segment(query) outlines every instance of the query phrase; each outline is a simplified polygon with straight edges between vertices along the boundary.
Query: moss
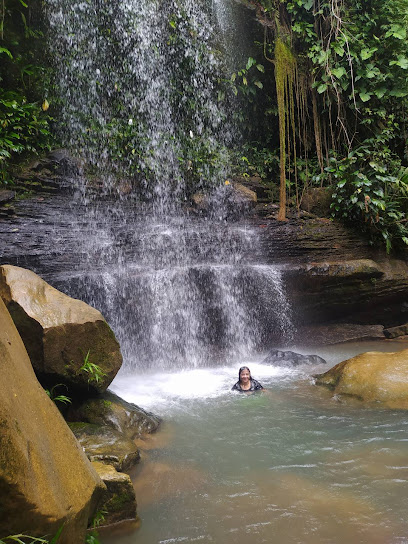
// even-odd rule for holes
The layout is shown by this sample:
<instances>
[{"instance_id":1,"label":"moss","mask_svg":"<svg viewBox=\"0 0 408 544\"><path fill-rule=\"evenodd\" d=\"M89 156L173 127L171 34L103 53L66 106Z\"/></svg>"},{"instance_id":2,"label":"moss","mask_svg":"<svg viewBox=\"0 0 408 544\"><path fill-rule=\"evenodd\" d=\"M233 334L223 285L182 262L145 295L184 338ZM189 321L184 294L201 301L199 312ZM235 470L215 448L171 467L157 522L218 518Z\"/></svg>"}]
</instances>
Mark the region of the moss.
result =
<instances>
[{"instance_id":1,"label":"moss","mask_svg":"<svg viewBox=\"0 0 408 544\"><path fill-rule=\"evenodd\" d=\"M275 42L275 48L274 52L275 58L274 62L275 66L275 75L277 98L279 125L280 159L280 204L278 220L284 220L286 215L286 136L287 138L286 129L290 124L293 133L294 113L294 86L296 78L296 59L288 45L278 36Z\"/></svg>"},{"instance_id":2,"label":"moss","mask_svg":"<svg viewBox=\"0 0 408 544\"><path fill-rule=\"evenodd\" d=\"M82 431L90 424L83 422L68 422L68 425L71 430L73 433Z\"/></svg>"},{"instance_id":3,"label":"moss","mask_svg":"<svg viewBox=\"0 0 408 544\"><path fill-rule=\"evenodd\" d=\"M111 512L115 512L120 511L126 508L129 504L133 502L134 498L130 492L124 491L120 493L115 493L106 504L105 507Z\"/></svg>"}]
</instances>

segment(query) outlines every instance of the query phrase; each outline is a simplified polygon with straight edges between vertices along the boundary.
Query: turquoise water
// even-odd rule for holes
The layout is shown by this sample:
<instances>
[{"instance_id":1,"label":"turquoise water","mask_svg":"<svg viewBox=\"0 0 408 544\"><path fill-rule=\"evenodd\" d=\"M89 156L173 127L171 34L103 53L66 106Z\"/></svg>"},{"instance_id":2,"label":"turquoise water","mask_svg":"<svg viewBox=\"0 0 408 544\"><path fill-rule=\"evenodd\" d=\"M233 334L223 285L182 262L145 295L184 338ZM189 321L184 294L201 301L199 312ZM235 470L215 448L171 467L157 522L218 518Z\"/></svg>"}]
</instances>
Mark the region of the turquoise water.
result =
<instances>
[{"instance_id":1,"label":"turquoise water","mask_svg":"<svg viewBox=\"0 0 408 544\"><path fill-rule=\"evenodd\" d=\"M408 416L407 412L376 409L341 403L333 399L327 390L313 385L312 375L325 367L302 367L295 369L277 369L254 361L250 362L251 373L267 387L267 393L245 396L228 391L236 379L237 367L184 371L176 374L122 375L113 383L113 389L124 397L160 414L166 420L162 429L143 453L143 461L134 474L141 527L135 531L124 527L102 537L103 544L142 544L190 542L243 543L250 537L255 542L298 543L408 543L407 507L408 453ZM355 353L375 349L390 351L407 348L402 342L343 346L314 351L328 360L329 366Z\"/></svg>"}]
</instances>

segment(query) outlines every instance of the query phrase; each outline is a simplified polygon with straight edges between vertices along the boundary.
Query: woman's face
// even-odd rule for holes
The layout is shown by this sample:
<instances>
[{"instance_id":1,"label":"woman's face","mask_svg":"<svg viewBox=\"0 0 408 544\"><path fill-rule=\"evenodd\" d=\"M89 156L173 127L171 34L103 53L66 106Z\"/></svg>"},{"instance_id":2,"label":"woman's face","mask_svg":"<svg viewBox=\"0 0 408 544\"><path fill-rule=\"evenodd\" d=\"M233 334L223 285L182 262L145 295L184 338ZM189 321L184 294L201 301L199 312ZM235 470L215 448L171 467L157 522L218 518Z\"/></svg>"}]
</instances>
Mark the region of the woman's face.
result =
<instances>
[{"instance_id":1,"label":"woman's face","mask_svg":"<svg viewBox=\"0 0 408 544\"><path fill-rule=\"evenodd\" d=\"M241 371L240 376L240 382L244 384L246 384L249 382L250 378L250 374L249 370L245 369Z\"/></svg>"}]
</instances>

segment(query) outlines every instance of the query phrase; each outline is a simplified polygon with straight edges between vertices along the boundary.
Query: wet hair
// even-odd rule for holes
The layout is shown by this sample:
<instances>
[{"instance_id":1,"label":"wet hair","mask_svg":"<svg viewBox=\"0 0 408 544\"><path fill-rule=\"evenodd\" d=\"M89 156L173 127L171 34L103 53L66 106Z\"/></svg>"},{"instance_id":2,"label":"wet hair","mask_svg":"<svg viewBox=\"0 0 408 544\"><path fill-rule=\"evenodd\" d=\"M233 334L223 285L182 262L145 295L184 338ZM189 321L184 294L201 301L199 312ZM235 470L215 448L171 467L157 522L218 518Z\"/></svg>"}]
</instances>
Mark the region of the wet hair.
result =
<instances>
[{"instance_id":1,"label":"wet hair","mask_svg":"<svg viewBox=\"0 0 408 544\"><path fill-rule=\"evenodd\" d=\"M241 378L241 375L242 371L247 370L249 372L250 376L251 379L251 374L250 369L246 366L244 366L239 369L239 382Z\"/></svg>"}]
</instances>

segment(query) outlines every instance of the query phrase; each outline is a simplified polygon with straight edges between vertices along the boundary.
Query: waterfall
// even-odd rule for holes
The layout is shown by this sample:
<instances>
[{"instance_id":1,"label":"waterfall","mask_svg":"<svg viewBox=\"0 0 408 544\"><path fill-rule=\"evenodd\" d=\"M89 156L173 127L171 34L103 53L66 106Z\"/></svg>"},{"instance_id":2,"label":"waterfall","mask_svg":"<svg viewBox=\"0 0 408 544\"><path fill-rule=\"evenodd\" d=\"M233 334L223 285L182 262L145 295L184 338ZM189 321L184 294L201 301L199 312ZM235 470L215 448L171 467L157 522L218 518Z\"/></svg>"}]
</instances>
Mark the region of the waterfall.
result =
<instances>
[{"instance_id":1,"label":"waterfall","mask_svg":"<svg viewBox=\"0 0 408 544\"><path fill-rule=\"evenodd\" d=\"M77 217L76 230L83 258L68 283L70 292L99 308L109 321L120 341L126 368L179 368L212 365L222 361L245 358L274 340L289 341L292 333L290 313L278 268L262 263L257 229L240 220L230 220L232 188L227 182L229 149L240 139L233 120L237 101L225 99L231 69L245 57L244 32L230 24L235 4L229 0L210 2L203 0L110 0L46 0L50 49L56 72L55 95L59 108L57 126L61 140L81 161L84 173L76 179L77 191L72 204ZM188 207L191 193L203 191L208 197L208 214L197 215ZM242 41L240 54L226 45Z\"/></svg>"}]
</instances>

